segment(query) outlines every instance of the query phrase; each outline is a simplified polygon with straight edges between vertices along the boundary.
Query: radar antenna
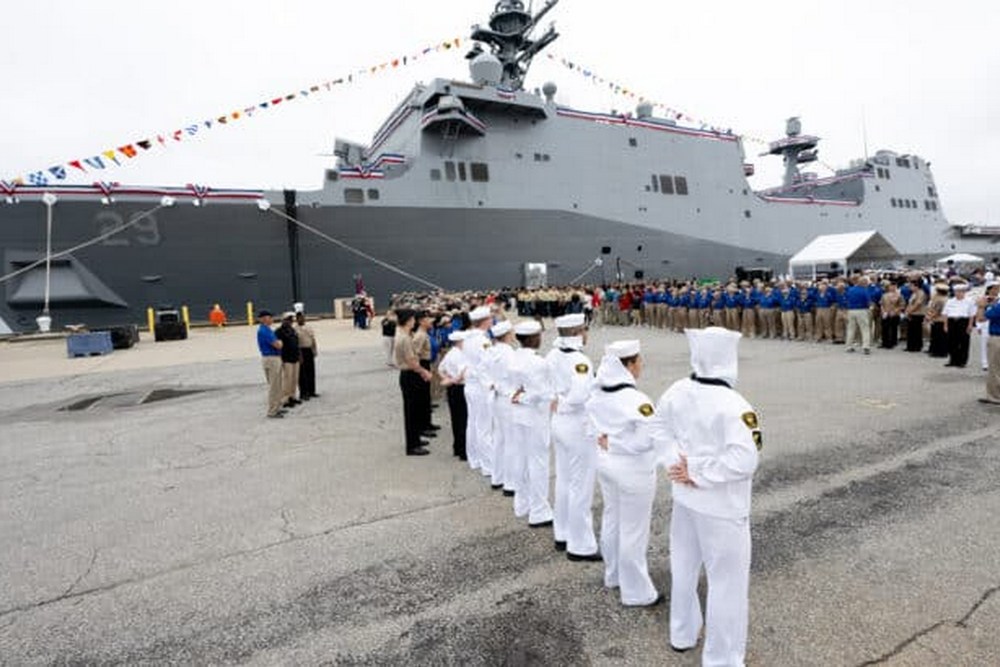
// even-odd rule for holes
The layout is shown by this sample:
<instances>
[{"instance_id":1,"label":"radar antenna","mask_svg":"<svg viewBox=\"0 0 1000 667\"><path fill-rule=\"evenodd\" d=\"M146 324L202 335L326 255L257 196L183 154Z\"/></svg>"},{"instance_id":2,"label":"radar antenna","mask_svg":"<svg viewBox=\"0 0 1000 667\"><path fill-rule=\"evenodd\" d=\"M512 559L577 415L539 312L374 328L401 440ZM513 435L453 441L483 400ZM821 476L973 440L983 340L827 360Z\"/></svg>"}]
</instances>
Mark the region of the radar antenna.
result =
<instances>
[{"instance_id":1,"label":"radar antenna","mask_svg":"<svg viewBox=\"0 0 1000 667\"><path fill-rule=\"evenodd\" d=\"M560 0L548 0L543 8L533 16L530 7L527 11L522 0L500 0L496 4L487 29L477 24L472 27L472 38L477 44L466 57L473 60L483 52L482 43L488 44L493 54L500 62L503 68L501 85L514 90L523 90L524 80L534 57L559 37L553 24L540 38L532 39L530 34L544 17Z\"/></svg>"}]
</instances>

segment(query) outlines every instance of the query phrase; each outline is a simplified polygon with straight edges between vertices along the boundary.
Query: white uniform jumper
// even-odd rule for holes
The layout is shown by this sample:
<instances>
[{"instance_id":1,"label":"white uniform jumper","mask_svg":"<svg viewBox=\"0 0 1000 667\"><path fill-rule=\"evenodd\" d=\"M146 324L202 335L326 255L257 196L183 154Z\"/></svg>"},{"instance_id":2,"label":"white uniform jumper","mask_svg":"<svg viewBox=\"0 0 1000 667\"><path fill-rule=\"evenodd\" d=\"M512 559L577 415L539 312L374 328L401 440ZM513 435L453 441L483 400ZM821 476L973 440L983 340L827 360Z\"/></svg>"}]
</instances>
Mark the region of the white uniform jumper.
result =
<instances>
[{"instance_id":1,"label":"white uniform jumper","mask_svg":"<svg viewBox=\"0 0 1000 667\"><path fill-rule=\"evenodd\" d=\"M472 330L463 345L463 351L468 361L465 392L468 409L467 438L467 454L469 466L474 470L481 469L484 474L491 474L492 432L491 396L490 379L486 373L485 363L487 358L487 353L492 345L488 337L480 330Z\"/></svg>"},{"instance_id":2,"label":"white uniform jumper","mask_svg":"<svg viewBox=\"0 0 1000 667\"><path fill-rule=\"evenodd\" d=\"M510 476L512 472L513 448L518 445L512 433L510 396L514 392L510 385L509 370L515 354L514 348L506 343L496 342L490 352L488 359L488 372L493 388L492 423L493 453L492 484L496 486L501 485L512 492L516 487L516 480Z\"/></svg>"},{"instance_id":3,"label":"white uniform jumper","mask_svg":"<svg viewBox=\"0 0 1000 667\"><path fill-rule=\"evenodd\" d=\"M558 402L557 410L552 419L552 441L555 457L554 539L566 543L568 553L575 555L592 555L598 551L593 526L593 495L595 483L598 450L588 433L585 406L596 386L593 363L581 350L583 342L581 337L556 338L554 349L546 357Z\"/></svg>"},{"instance_id":4,"label":"white uniform jumper","mask_svg":"<svg viewBox=\"0 0 1000 667\"><path fill-rule=\"evenodd\" d=\"M510 381L515 390L521 389L519 404L513 404L511 414L514 425L514 433L523 460L524 482L519 484L515 492L515 513L520 517L527 501L528 523L534 525L552 521L553 514L549 499L549 445L551 404L555 397L545 360L532 349L522 348L516 351L510 370Z\"/></svg>"},{"instance_id":5,"label":"white uniform jumper","mask_svg":"<svg viewBox=\"0 0 1000 667\"><path fill-rule=\"evenodd\" d=\"M630 375L617 384L608 386L598 373L602 384L586 405L592 439L603 434L608 437L608 451L598 450L597 474L601 487L604 504L600 540L601 551L605 565L604 583L607 588L619 587L622 605L651 605L659 596L649 576L647 558L652 507L656 491L656 468L659 457L655 448L653 409L650 399L635 387ZM609 360L605 357L602 368ZM615 361L625 371L616 357Z\"/></svg>"},{"instance_id":6,"label":"white uniform jumper","mask_svg":"<svg viewBox=\"0 0 1000 667\"><path fill-rule=\"evenodd\" d=\"M711 352L714 341L695 343L691 335L708 331L688 333L696 375L673 384L658 402L657 413L668 450L665 457L668 465L678 462L681 453L687 456L689 476L696 486L673 483L673 506L670 530L670 558L672 579L670 621L670 643L678 649L695 646L704 622L697 591L700 568L705 567L708 585L706 635L701 664L716 666L743 666L747 639L749 574L751 551L749 519L752 477L758 462L758 449L762 442L757 415L749 403L730 386L736 381L735 348L740 335L730 332L708 335L731 339L731 368L723 373L719 365L696 360L700 352L718 359L718 354Z\"/></svg>"}]
</instances>

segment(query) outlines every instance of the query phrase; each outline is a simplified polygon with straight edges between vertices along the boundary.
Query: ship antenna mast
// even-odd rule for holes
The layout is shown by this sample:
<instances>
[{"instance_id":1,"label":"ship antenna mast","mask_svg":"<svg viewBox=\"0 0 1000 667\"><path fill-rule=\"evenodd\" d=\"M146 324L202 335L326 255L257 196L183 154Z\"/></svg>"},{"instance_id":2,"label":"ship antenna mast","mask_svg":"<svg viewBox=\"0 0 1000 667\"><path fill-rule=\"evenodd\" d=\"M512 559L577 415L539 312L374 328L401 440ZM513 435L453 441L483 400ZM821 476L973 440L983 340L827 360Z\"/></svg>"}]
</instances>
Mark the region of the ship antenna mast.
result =
<instances>
[{"instance_id":1,"label":"ship antenna mast","mask_svg":"<svg viewBox=\"0 0 1000 667\"><path fill-rule=\"evenodd\" d=\"M530 35L538 25L542 18L558 4L559 0L548 0L537 14L532 14L533 0L526 11L523 0L498 0L490 17L489 28L474 24L472 31L472 38L477 44L467 56L471 60L483 52L482 44L489 45L491 52L500 62L503 69L501 85L514 90L522 90L525 78L534 57L559 37L554 26L550 26L542 36L533 40Z\"/></svg>"}]
</instances>

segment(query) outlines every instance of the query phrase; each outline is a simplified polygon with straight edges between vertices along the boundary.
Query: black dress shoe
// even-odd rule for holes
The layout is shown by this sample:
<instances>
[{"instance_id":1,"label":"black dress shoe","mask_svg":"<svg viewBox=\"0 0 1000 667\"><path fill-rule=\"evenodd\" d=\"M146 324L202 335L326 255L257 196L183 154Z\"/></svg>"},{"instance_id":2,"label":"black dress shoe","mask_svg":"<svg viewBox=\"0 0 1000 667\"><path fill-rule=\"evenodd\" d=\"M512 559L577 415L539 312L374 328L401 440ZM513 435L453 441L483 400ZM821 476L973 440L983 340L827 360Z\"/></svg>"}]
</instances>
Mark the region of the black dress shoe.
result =
<instances>
[{"instance_id":1,"label":"black dress shoe","mask_svg":"<svg viewBox=\"0 0 1000 667\"><path fill-rule=\"evenodd\" d=\"M567 552L567 559L576 562L598 562L603 560L603 559L599 551L592 554L582 555Z\"/></svg>"},{"instance_id":2,"label":"black dress shoe","mask_svg":"<svg viewBox=\"0 0 1000 667\"><path fill-rule=\"evenodd\" d=\"M426 430L435 431L441 430L442 426L434 424L429 424L426 428Z\"/></svg>"},{"instance_id":3,"label":"black dress shoe","mask_svg":"<svg viewBox=\"0 0 1000 667\"><path fill-rule=\"evenodd\" d=\"M678 653L685 653L695 648L694 646L682 648L674 646L672 643L670 647L673 652Z\"/></svg>"},{"instance_id":4,"label":"black dress shoe","mask_svg":"<svg viewBox=\"0 0 1000 667\"><path fill-rule=\"evenodd\" d=\"M541 528L548 527L554 525L552 520L545 521L536 523L529 523L529 528Z\"/></svg>"},{"instance_id":5,"label":"black dress shoe","mask_svg":"<svg viewBox=\"0 0 1000 667\"><path fill-rule=\"evenodd\" d=\"M437 433L433 431L423 431L421 434L422 437L427 438L435 438L437 437Z\"/></svg>"},{"instance_id":6,"label":"black dress shoe","mask_svg":"<svg viewBox=\"0 0 1000 667\"><path fill-rule=\"evenodd\" d=\"M458 455L458 458L462 461L467 461L468 459L466 455Z\"/></svg>"},{"instance_id":7,"label":"black dress shoe","mask_svg":"<svg viewBox=\"0 0 1000 667\"><path fill-rule=\"evenodd\" d=\"M659 606L665 602L665 597L663 594L659 594L656 599L649 603L641 605L631 605L640 608L653 608Z\"/></svg>"},{"instance_id":8,"label":"black dress shoe","mask_svg":"<svg viewBox=\"0 0 1000 667\"><path fill-rule=\"evenodd\" d=\"M562 552L566 551L567 546L567 542L563 541L555 540L554 543L554 547L556 551Z\"/></svg>"},{"instance_id":9,"label":"black dress shoe","mask_svg":"<svg viewBox=\"0 0 1000 667\"><path fill-rule=\"evenodd\" d=\"M422 447L428 447L430 446L430 442L425 440L421 440L419 446Z\"/></svg>"},{"instance_id":10,"label":"black dress shoe","mask_svg":"<svg viewBox=\"0 0 1000 667\"><path fill-rule=\"evenodd\" d=\"M426 449L422 447L420 447L413 449L406 452L407 456L421 456L428 455L430 452Z\"/></svg>"},{"instance_id":11,"label":"black dress shoe","mask_svg":"<svg viewBox=\"0 0 1000 667\"><path fill-rule=\"evenodd\" d=\"M506 497L512 497L516 494L515 493L514 491L505 489L502 494Z\"/></svg>"},{"instance_id":12,"label":"black dress shoe","mask_svg":"<svg viewBox=\"0 0 1000 667\"><path fill-rule=\"evenodd\" d=\"M503 485L501 484L491 484L491 489L494 490L499 490L503 488Z\"/></svg>"},{"instance_id":13,"label":"black dress shoe","mask_svg":"<svg viewBox=\"0 0 1000 667\"><path fill-rule=\"evenodd\" d=\"M308 395L302 395L300 401L302 402L309 401L311 397Z\"/></svg>"}]
</instances>

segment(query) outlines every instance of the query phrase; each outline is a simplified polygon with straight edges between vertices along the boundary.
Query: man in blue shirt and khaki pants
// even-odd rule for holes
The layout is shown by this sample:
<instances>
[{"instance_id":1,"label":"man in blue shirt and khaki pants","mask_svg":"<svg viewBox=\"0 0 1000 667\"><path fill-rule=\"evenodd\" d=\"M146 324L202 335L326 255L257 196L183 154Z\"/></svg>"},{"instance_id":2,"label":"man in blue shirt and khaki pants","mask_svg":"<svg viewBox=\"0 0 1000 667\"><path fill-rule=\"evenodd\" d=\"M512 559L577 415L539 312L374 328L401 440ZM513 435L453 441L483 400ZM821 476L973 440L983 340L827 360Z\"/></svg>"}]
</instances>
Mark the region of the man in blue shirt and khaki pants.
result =
<instances>
[{"instance_id":1,"label":"man in blue shirt and khaki pants","mask_svg":"<svg viewBox=\"0 0 1000 667\"><path fill-rule=\"evenodd\" d=\"M268 405L267 418L281 418L284 414L282 410L282 369L281 352L282 344L272 329L273 315L269 311L263 310L258 314L259 325L257 333L257 341L262 359L262 365L268 385Z\"/></svg>"},{"instance_id":2,"label":"man in blue shirt and khaki pants","mask_svg":"<svg viewBox=\"0 0 1000 667\"><path fill-rule=\"evenodd\" d=\"M998 283L987 283L986 295L979 300L978 307L979 317L985 319L988 323L988 368L986 382L986 389L987 397L978 399L982 402L994 405L1000 405L1000 302L997 297Z\"/></svg>"}]
</instances>

